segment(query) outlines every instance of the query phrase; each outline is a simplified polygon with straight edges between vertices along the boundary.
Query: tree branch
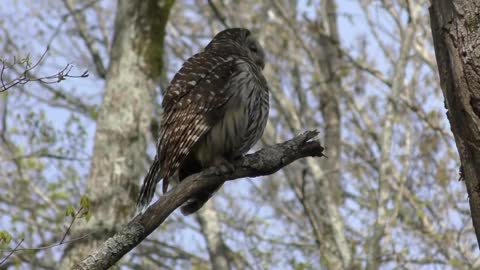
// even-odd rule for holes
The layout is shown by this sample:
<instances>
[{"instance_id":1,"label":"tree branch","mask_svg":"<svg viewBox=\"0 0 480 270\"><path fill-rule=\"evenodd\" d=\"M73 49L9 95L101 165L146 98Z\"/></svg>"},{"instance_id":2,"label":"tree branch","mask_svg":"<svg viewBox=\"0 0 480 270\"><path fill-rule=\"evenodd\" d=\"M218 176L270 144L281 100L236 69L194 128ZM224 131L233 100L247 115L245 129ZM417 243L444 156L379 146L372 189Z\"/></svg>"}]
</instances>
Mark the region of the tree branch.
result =
<instances>
[{"instance_id":1,"label":"tree branch","mask_svg":"<svg viewBox=\"0 0 480 270\"><path fill-rule=\"evenodd\" d=\"M61 70L55 74L46 76L38 77L31 76L31 72L35 69L39 67L46 55L49 50L49 46L47 48L36 63L31 63L30 57L28 56L22 59L18 60L14 56L13 62L9 63L4 59L0 59L0 93L8 90L8 89L20 84L23 85L29 82L35 81L44 84L49 84L58 83L68 78L85 78L89 76L88 71L84 71L81 75L73 75L70 73L73 67L73 64L68 64ZM14 69L16 65L23 66L23 69L17 77L8 81L5 77L8 70Z\"/></svg>"},{"instance_id":2,"label":"tree branch","mask_svg":"<svg viewBox=\"0 0 480 270\"><path fill-rule=\"evenodd\" d=\"M247 177L254 177L272 174L289 164L298 159L306 157L322 157L324 149L317 140L311 140L318 135L318 131L308 131L290 140L283 143L267 147L253 154L248 155L234 163L234 170L230 172L221 172L216 168L211 168L187 178L171 191L161 197L142 214L137 216L112 237L105 241L103 245L92 253L82 261L77 264L73 269L83 270L90 269L106 269L113 265L155 230L158 226L162 224L173 211L184 203L195 194L210 187L229 180Z\"/></svg>"}]
</instances>

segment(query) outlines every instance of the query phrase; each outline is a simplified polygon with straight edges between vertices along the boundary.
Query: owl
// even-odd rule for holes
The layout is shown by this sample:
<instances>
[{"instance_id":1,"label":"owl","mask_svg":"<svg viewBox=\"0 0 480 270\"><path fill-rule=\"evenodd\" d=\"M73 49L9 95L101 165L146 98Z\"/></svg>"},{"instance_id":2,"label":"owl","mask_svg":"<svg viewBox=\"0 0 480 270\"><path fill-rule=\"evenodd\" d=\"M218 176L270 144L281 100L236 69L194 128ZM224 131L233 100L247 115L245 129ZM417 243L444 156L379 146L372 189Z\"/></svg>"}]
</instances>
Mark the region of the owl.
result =
<instances>
[{"instance_id":1,"label":"owl","mask_svg":"<svg viewBox=\"0 0 480 270\"><path fill-rule=\"evenodd\" d=\"M265 65L265 55L263 49L249 30L242 28L231 28L218 33L203 51L189 58L175 75L166 91L162 104L163 110L156 156L144 180L137 203L137 212L143 211L153 198L157 182L163 179L162 191L166 192L170 182L180 181L211 166L231 166L231 162L241 157L261 138L267 122L269 107L269 89L262 71ZM201 208L221 185L194 195L181 208L182 214L187 215L193 213Z\"/></svg>"}]
</instances>

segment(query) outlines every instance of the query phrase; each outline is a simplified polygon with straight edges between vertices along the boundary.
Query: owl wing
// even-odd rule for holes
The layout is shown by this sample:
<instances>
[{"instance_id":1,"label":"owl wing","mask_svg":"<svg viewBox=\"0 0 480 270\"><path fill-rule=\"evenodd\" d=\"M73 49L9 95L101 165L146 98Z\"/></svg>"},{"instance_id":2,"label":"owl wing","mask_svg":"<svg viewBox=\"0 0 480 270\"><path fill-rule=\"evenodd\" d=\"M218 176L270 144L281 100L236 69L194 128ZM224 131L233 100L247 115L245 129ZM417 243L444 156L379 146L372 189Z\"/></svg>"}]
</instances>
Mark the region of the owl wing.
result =
<instances>
[{"instance_id":1,"label":"owl wing","mask_svg":"<svg viewBox=\"0 0 480 270\"><path fill-rule=\"evenodd\" d=\"M204 52L196 55L189 59L175 76L163 100L164 115L162 120L158 146L158 160L161 165L163 180L162 191L166 192L169 183L168 178L172 176L192 150L196 143L213 127L217 120L221 118L224 112L224 106L234 93L227 87L231 77L237 72L235 59L231 57L224 58L212 55Z\"/></svg>"},{"instance_id":2,"label":"owl wing","mask_svg":"<svg viewBox=\"0 0 480 270\"><path fill-rule=\"evenodd\" d=\"M137 203L136 213L143 212L152 199L154 194L157 182L163 177L163 192L165 193L168 187L168 178L172 176L179 167L195 145L214 125L224 114L224 106L231 97L233 93L228 85L231 80L232 76L238 75L241 71L234 57L221 57L205 52L201 52L188 59L174 77L166 92L162 105L164 110L161 125L161 129L157 149L157 154L144 180Z\"/></svg>"}]
</instances>

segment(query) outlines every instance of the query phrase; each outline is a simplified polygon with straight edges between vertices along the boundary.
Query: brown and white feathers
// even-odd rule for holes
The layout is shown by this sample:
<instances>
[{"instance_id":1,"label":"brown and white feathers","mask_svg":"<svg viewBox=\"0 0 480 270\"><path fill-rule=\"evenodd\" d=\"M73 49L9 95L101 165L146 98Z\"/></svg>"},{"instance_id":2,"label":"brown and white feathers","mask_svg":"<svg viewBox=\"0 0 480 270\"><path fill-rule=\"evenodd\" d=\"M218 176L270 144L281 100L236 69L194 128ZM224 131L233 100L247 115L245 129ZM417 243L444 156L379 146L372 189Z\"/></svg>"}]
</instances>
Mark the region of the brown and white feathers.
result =
<instances>
[{"instance_id":1,"label":"brown and white feathers","mask_svg":"<svg viewBox=\"0 0 480 270\"><path fill-rule=\"evenodd\" d=\"M145 178L137 204L137 211L143 210L152 200L157 182L163 179L162 191L167 192L170 179L175 175L181 180L208 167L232 161L247 152L262 136L268 117L268 87L262 72L264 65L264 55L263 50L247 29L233 28L219 32L203 51L188 59L174 77L167 90L162 104L164 111L161 123L157 154L152 165ZM220 186L194 197L182 207L182 213L187 214L196 212Z\"/></svg>"}]
</instances>

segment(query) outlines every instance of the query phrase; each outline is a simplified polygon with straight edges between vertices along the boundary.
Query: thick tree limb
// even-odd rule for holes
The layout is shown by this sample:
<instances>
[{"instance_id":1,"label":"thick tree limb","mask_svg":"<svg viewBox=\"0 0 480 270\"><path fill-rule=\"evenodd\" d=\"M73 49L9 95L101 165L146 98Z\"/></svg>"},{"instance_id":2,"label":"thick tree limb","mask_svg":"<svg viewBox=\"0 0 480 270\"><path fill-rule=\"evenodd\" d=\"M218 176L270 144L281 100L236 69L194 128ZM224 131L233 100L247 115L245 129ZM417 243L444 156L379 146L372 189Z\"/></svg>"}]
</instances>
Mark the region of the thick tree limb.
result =
<instances>
[{"instance_id":1,"label":"thick tree limb","mask_svg":"<svg viewBox=\"0 0 480 270\"><path fill-rule=\"evenodd\" d=\"M106 269L116 263L124 255L135 247L165 221L168 216L177 208L187 201L193 195L216 184L226 181L246 177L254 177L272 174L296 160L306 157L322 157L324 149L317 140L311 140L318 135L318 131L308 131L286 142L268 147L249 155L234 163L234 170L230 172L219 172L218 168L211 168L187 178L179 184L176 188L159 198L159 200L149 207L144 214L137 216L113 236L104 242L103 245L75 266L74 269Z\"/></svg>"}]
</instances>

